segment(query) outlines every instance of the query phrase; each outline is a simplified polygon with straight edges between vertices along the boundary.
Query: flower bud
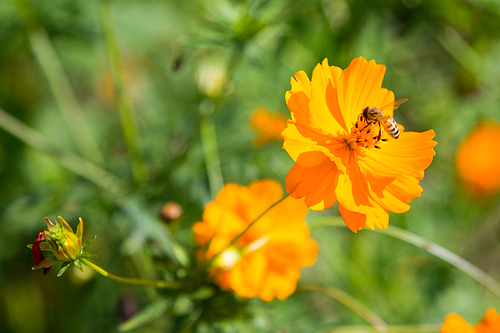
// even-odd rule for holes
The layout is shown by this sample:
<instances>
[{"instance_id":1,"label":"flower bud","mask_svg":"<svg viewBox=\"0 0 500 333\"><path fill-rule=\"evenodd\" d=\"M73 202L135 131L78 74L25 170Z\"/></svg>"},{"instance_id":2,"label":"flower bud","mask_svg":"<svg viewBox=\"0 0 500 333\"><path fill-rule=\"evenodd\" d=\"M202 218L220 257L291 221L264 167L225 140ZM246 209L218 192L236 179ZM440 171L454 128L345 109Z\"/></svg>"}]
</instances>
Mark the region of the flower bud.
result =
<instances>
[{"instance_id":1,"label":"flower bud","mask_svg":"<svg viewBox=\"0 0 500 333\"><path fill-rule=\"evenodd\" d=\"M228 77L227 70L222 61L214 57L212 57L203 60L200 65L197 72L196 76L200 92L211 99L218 99L223 93L227 83L229 79Z\"/></svg>"},{"instance_id":2,"label":"flower bud","mask_svg":"<svg viewBox=\"0 0 500 333\"><path fill-rule=\"evenodd\" d=\"M83 230L83 222L81 218L77 229L77 233L80 233L80 237L77 236L67 222L63 218L59 216L60 224L55 224L47 218L45 218L49 230L45 232L46 239L50 246L50 249L58 260L63 261L73 261L79 258L83 250L81 237Z\"/></svg>"},{"instance_id":3,"label":"flower bud","mask_svg":"<svg viewBox=\"0 0 500 333\"><path fill-rule=\"evenodd\" d=\"M166 202L161 208L160 214L163 220L167 222L170 222L178 219L182 214L182 207L176 202Z\"/></svg>"},{"instance_id":4,"label":"flower bud","mask_svg":"<svg viewBox=\"0 0 500 333\"><path fill-rule=\"evenodd\" d=\"M36 270L42 268L44 269L44 274L47 274L52 266L59 261L65 262L57 275L60 276L65 272L71 262L82 271L80 259L95 256L82 250L95 239L95 237L82 244L83 228L83 222L81 217L75 234L69 224L60 216L58 218L59 222L54 223L47 218L45 220L49 229L39 232L33 244L28 245L28 248L32 249L32 253L33 261L36 265L31 269ZM46 257L41 251L50 251L54 255Z\"/></svg>"}]
</instances>

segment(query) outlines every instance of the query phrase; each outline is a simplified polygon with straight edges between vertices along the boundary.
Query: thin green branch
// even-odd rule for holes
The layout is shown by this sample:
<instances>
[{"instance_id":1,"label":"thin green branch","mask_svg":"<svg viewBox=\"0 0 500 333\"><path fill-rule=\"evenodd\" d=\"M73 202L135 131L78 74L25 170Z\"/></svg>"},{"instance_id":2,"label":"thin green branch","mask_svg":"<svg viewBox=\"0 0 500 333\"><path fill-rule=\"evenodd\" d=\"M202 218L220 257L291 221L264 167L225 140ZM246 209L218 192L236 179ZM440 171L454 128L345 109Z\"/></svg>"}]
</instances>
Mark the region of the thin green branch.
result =
<instances>
[{"instance_id":1,"label":"thin green branch","mask_svg":"<svg viewBox=\"0 0 500 333\"><path fill-rule=\"evenodd\" d=\"M57 53L46 31L43 27L36 24L35 14L31 5L28 1L16 0L15 3L27 26L28 34L28 40L33 53L42 72L45 76L59 108L68 126L73 139L81 154L89 160L102 165L104 160L100 150L82 109L77 99Z\"/></svg>"},{"instance_id":2,"label":"thin green branch","mask_svg":"<svg viewBox=\"0 0 500 333\"><path fill-rule=\"evenodd\" d=\"M384 321L376 314L356 299L350 295L339 289L329 286L328 287L315 284L302 284L298 286L298 291L309 291L318 292L323 295L335 300L342 304L357 314L362 318L374 328L374 332L389 332L387 323Z\"/></svg>"},{"instance_id":3,"label":"thin green branch","mask_svg":"<svg viewBox=\"0 0 500 333\"><path fill-rule=\"evenodd\" d=\"M216 194L223 188L223 179L220 160L218 150L218 144L217 142L215 126L212 115L202 115L200 126L200 134L205 158L210 190L212 198L215 198Z\"/></svg>"},{"instance_id":4,"label":"thin green branch","mask_svg":"<svg viewBox=\"0 0 500 333\"><path fill-rule=\"evenodd\" d=\"M105 277L116 282L136 285L147 286L156 288L169 289L175 289L179 287L179 284L175 282L171 282L159 280L146 280L131 278L127 278L118 276L110 273L98 266L91 262L85 258L78 259L84 264L96 272Z\"/></svg>"},{"instance_id":5,"label":"thin green branch","mask_svg":"<svg viewBox=\"0 0 500 333\"><path fill-rule=\"evenodd\" d=\"M389 228L385 230L380 230L376 229L376 231L382 234L393 237L418 247L439 258L460 270L481 284L498 297L500 298L500 283L488 274L477 267L468 261L448 250L422 237L410 232L394 226L389 226ZM327 226L340 226L339 219L337 218L331 218L331 222L330 224L326 218L319 223L316 223L311 226L311 229Z\"/></svg>"},{"instance_id":6,"label":"thin green branch","mask_svg":"<svg viewBox=\"0 0 500 333\"><path fill-rule=\"evenodd\" d=\"M280 199L274 203L255 219L239 234L233 239L231 241L225 249L217 253L212 257L211 262L213 262L216 258L219 255L225 251L237 242L254 224L262 217L274 207L291 195L287 193Z\"/></svg>"},{"instance_id":7,"label":"thin green branch","mask_svg":"<svg viewBox=\"0 0 500 333\"><path fill-rule=\"evenodd\" d=\"M28 126L0 108L0 127L29 146L35 149L45 153L54 158L65 167L75 173L87 179L93 183L113 194L122 196L126 193L125 186L117 177L89 161L71 153L63 150L57 147L47 139L44 135Z\"/></svg>"},{"instance_id":8,"label":"thin green branch","mask_svg":"<svg viewBox=\"0 0 500 333\"><path fill-rule=\"evenodd\" d=\"M387 230L377 230L378 232L404 241L422 249L445 261L471 277L488 289L500 299L500 284L491 276L468 261L448 250L424 238L410 232L391 225Z\"/></svg>"},{"instance_id":9,"label":"thin green branch","mask_svg":"<svg viewBox=\"0 0 500 333\"><path fill-rule=\"evenodd\" d=\"M340 227L341 226L345 226L345 224L341 216L336 216L334 217L325 217L313 220L309 222L309 227L310 231L312 231L323 227L332 226L336 226Z\"/></svg>"},{"instance_id":10,"label":"thin green branch","mask_svg":"<svg viewBox=\"0 0 500 333\"><path fill-rule=\"evenodd\" d=\"M386 333L438 333L440 330L440 324L422 324L420 325L401 325L387 326ZM378 332L376 328L364 326L353 325L351 326L342 326L329 329L321 331L321 333L374 333Z\"/></svg>"},{"instance_id":11,"label":"thin green branch","mask_svg":"<svg viewBox=\"0 0 500 333\"><path fill-rule=\"evenodd\" d=\"M101 21L112 74L118 98L119 110L122 126L125 142L132 161L133 174L136 182L143 180L148 176L138 149L138 131L132 104L128 97L124 84L123 75L123 66L117 41L113 26L113 17L109 0L100 0L100 7Z\"/></svg>"},{"instance_id":12,"label":"thin green branch","mask_svg":"<svg viewBox=\"0 0 500 333\"><path fill-rule=\"evenodd\" d=\"M283 201L291 195L287 193L279 200L274 203L267 209L254 220L239 234L230 242L226 249L230 247L236 243L254 224L268 212L277 205Z\"/></svg>"}]
</instances>

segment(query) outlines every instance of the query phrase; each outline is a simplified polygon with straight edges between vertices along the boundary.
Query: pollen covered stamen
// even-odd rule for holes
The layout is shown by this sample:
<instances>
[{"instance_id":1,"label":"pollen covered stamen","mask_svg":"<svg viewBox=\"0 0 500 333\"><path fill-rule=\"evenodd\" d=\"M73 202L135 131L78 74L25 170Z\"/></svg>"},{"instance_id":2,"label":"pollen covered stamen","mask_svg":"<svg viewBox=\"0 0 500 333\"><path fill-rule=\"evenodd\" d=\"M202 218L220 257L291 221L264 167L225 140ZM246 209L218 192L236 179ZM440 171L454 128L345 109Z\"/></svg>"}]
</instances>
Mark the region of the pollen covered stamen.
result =
<instances>
[{"instance_id":1,"label":"pollen covered stamen","mask_svg":"<svg viewBox=\"0 0 500 333\"><path fill-rule=\"evenodd\" d=\"M354 150L358 147L367 148L373 148L380 149L379 142L385 142L389 139L385 138L381 139L380 136L380 125L376 122L366 122L361 114L360 116L352 128L349 136L346 140L350 150Z\"/></svg>"}]
</instances>

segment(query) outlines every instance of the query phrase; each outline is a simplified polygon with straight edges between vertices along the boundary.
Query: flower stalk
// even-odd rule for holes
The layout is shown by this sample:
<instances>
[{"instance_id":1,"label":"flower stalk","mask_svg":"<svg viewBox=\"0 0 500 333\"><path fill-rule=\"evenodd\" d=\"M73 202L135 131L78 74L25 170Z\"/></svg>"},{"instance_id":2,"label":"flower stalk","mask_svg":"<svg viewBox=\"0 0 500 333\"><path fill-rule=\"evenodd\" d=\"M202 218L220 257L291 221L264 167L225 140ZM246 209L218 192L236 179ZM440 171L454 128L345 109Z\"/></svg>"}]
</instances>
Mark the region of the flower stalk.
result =
<instances>
[{"instance_id":1,"label":"flower stalk","mask_svg":"<svg viewBox=\"0 0 500 333\"><path fill-rule=\"evenodd\" d=\"M85 265L92 269L99 274L113 281L126 284L130 284L165 289L175 289L179 287L179 283L159 280L147 280L123 277L112 274L103 269L95 264L84 258L79 260Z\"/></svg>"},{"instance_id":2,"label":"flower stalk","mask_svg":"<svg viewBox=\"0 0 500 333\"><path fill-rule=\"evenodd\" d=\"M33 7L29 1L18 0L13 2L17 7L27 26L27 35L30 47L40 69L46 78L50 89L59 108L69 128L74 141L83 156L95 163L102 164L104 159L82 109L79 103L58 55L45 29L40 25L36 23L36 16Z\"/></svg>"},{"instance_id":3,"label":"flower stalk","mask_svg":"<svg viewBox=\"0 0 500 333\"><path fill-rule=\"evenodd\" d=\"M469 276L481 284L498 297L500 298L500 283L488 274L473 264L454 253L441 246L411 232L394 226L392 226L385 230L375 230L378 232L385 235L393 237L415 246L437 257L453 266ZM311 230L317 229L328 226L341 227L340 219L336 218L331 218L329 223L328 219L322 219L311 225Z\"/></svg>"},{"instance_id":4,"label":"flower stalk","mask_svg":"<svg viewBox=\"0 0 500 333\"><path fill-rule=\"evenodd\" d=\"M220 160L219 156L215 125L212 115L202 115L200 126L200 134L205 158L208 177L210 188L211 197L214 198L217 193L222 189L223 183L223 179Z\"/></svg>"},{"instance_id":5,"label":"flower stalk","mask_svg":"<svg viewBox=\"0 0 500 333\"><path fill-rule=\"evenodd\" d=\"M322 294L339 302L357 314L373 327L375 332L388 332L388 324L384 321L376 314L356 299L350 295L339 289L330 286L328 287L323 286L316 284L303 284L298 287L298 291L309 291L318 292Z\"/></svg>"},{"instance_id":6,"label":"flower stalk","mask_svg":"<svg viewBox=\"0 0 500 333\"><path fill-rule=\"evenodd\" d=\"M249 224L248 225L243 231L231 240L231 241L225 249L215 254L212 258L212 262L220 255L226 251L238 241L255 223L274 207L280 203L287 198L291 194L286 193L283 197L274 203Z\"/></svg>"},{"instance_id":7,"label":"flower stalk","mask_svg":"<svg viewBox=\"0 0 500 333\"><path fill-rule=\"evenodd\" d=\"M132 161L132 169L135 181L138 182L143 180L148 176L138 149L138 131L136 122L134 118L134 112L132 104L127 96L123 81L123 74L122 63L114 29L110 3L109 0L102 0L100 8L102 26L112 74L118 97L119 110L125 142Z\"/></svg>"},{"instance_id":8,"label":"flower stalk","mask_svg":"<svg viewBox=\"0 0 500 333\"><path fill-rule=\"evenodd\" d=\"M126 185L114 175L105 170L88 160L78 156L70 152L61 149L47 139L43 134L27 125L0 108L0 127L27 145L50 156L66 168L76 174L86 179L100 187L110 192L115 197L119 197L126 193Z\"/></svg>"}]
</instances>

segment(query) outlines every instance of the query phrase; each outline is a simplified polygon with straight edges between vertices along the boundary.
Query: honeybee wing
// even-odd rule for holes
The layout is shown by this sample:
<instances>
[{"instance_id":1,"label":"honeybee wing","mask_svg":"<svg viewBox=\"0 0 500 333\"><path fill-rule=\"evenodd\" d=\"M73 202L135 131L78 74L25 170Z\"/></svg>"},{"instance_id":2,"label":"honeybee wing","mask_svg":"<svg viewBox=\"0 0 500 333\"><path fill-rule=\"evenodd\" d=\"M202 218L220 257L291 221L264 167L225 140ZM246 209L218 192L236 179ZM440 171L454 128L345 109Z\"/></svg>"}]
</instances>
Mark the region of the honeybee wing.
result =
<instances>
[{"instance_id":1,"label":"honeybee wing","mask_svg":"<svg viewBox=\"0 0 500 333\"><path fill-rule=\"evenodd\" d=\"M402 98L404 99L399 99L393 102L389 103L385 105L380 108L382 110L388 110L392 108L392 110L396 110L399 106L408 100L408 98Z\"/></svg>"}]
</instances>

